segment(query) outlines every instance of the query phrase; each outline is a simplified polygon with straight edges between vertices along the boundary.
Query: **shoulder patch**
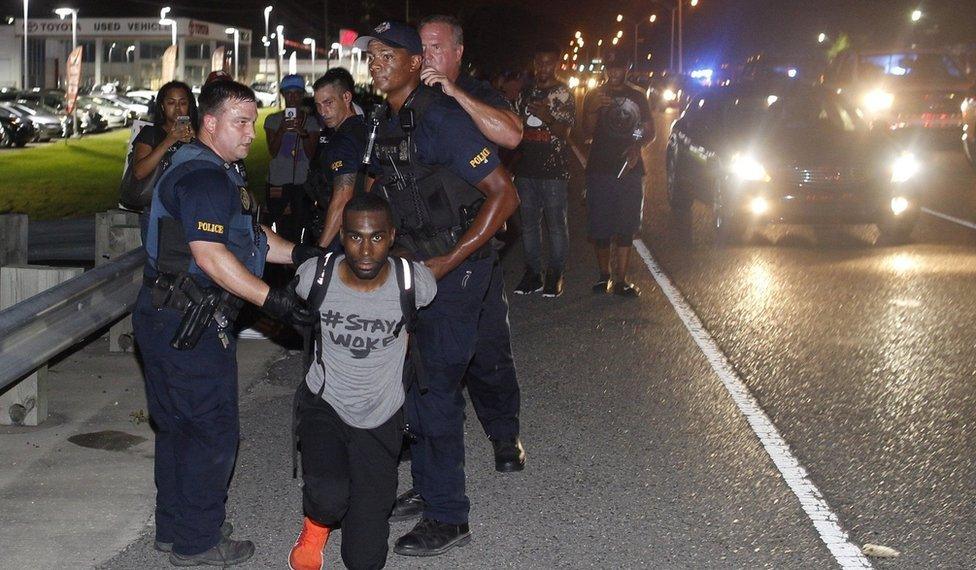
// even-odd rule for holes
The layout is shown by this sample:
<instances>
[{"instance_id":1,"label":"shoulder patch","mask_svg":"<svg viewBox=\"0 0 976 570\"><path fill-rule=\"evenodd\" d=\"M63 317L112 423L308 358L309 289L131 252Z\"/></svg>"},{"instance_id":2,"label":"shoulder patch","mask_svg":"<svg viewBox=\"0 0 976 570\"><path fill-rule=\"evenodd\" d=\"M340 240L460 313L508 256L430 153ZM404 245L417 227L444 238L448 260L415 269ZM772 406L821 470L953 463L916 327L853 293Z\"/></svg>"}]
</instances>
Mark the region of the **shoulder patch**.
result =
<instances>
[{"instance_id":1,"label":"shoulder patch","mask_svg":"<svg viewBox=\"0 0 976 570\"><path fill-rule=\"evenodd\" d=\"M484 147L480 152L469 161L469 163L472 168L476 168L480 165L486 162L491 153L490 149L488 147Z\"/></svg>"}]
</instances>

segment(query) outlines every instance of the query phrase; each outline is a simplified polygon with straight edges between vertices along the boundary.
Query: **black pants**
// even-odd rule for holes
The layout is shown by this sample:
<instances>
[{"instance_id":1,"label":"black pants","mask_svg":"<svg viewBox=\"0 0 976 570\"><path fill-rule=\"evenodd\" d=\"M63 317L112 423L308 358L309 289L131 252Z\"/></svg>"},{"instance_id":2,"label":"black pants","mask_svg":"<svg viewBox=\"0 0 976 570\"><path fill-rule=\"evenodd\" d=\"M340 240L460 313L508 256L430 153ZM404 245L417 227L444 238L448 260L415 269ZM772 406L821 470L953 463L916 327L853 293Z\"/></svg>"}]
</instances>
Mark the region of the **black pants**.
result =
<instances>
[{"instance_id":1,"label":"black pants","mask_svg":"<svg viewBox=\"0 0 976 570\"><path fill-rule=\"evenodd\" d=\"M261 222L270 227L275 224L276 233L294 243L299 243L302 237L302 230L308 226L311 219L313 205L306 193L302 184L286 184L279 186L272 186L268 184L266 203L268 217Z\"/></svg>"},{"instance_id":2,"label":"black pants","mask_svg":"<svg viewBox=\"0 0 976 570\"><path fill-rule=\"evenodd\" d=\"M352 427L345 423L328 403L311 392L303 381L299 387L298 420L298 434L302 458L303 488L303 506L305 515L320 524L334 526L342 523L342 560L349 569L379 569L385 565L388 551L389 526L388 518L396 498L397 478L397 462L403 435L403 419L401 410L383 424L373 429L363 429Z\"/></svg>"},{"instance_id":3,"label":"black pants","mask_svg":"<svg viewBox=\"0 0 976 570\"><path fill-rule=\"evenodd\" d=\"M174 350L169 344L182 319L181 313L172 309L154 309L151 304L149 288L142 287L133 314L133 327L144 366L148 410L155 426L156 541L172 543L177 554L191 555L206 551L220 541L220 527L224 521L228 486L236 458L239 436L236 342L231 336L231 345L225 349L217 336L215 326L211 325L194 348L182 351Z\"/></svg>"}]
</instances>

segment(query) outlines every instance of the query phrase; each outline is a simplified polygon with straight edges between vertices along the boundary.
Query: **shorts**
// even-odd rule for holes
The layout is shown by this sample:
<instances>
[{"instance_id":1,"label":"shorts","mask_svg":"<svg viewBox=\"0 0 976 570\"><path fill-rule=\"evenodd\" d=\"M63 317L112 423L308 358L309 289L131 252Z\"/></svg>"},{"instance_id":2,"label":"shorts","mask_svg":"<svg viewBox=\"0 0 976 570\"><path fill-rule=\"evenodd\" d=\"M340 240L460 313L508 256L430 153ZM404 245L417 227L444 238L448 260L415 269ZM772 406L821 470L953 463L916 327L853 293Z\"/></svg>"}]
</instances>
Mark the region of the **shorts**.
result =
<instances>
[{"instance_id":1,"label":"shorts","mask_svg":"<svg viewBox=\"0 0 976 570\"><path fill-rule=\"evenodd\" d=\"M643 197L642 174L637 168L619 180L613 174L586 173L586 200L588 212L588 235L591 240L598 243L608 242L616 238L631 240L636 237L641 228L643 209Z\"/></svg>"}]
</instances>

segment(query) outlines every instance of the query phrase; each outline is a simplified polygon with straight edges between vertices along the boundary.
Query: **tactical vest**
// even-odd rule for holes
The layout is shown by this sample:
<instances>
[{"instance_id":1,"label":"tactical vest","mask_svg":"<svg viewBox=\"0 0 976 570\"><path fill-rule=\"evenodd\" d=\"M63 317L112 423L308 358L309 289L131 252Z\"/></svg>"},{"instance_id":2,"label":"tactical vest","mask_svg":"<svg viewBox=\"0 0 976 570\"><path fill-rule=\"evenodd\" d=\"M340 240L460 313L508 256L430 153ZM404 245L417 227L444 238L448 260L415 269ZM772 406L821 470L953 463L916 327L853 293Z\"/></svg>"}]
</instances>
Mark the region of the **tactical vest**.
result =
<instances>
[{"instance_id":1,"label":"tactical vest","mask_svg":"<svg viewBox=\"0 0 976 570\"><path fill-rule=\"evenodd\" d=\"M180 165L192 162L193 170L215 169L221 171L237 186L242 209L235 213L225 231L228 239L226 246L237 259L253 274L260 277L263 273L268 248L267 238L257 223L258 206L250 193L242 176L232 165L224 161L211 150L200 143L183 145L174 155L172 163L157 183L153 195L146 246L148 273L186 274L211 281L193 259L180 222L162 205L161 194L169 192L182 176L174 176L174 173L187 173Z\"/></svg>"},{"instance_id":2,"label":"tactical vest","mask_svg":"<svg viewBox=\"0 0 976 570\"><path fill-rule=\"evenodd\" d=\"M380 171L376 186L390 202L397 231L397 243L410 251L420 260L445 254L455 247L460 238L472 223L485 197L479 190L446 167L427 165L419 160L413 133L425 119L425 114L431 104L444 95L422 84L408 98L395 118L388 104L378 110L382 119L377 129L375 145L375 165Z\"/></svg>"}]
</instances>

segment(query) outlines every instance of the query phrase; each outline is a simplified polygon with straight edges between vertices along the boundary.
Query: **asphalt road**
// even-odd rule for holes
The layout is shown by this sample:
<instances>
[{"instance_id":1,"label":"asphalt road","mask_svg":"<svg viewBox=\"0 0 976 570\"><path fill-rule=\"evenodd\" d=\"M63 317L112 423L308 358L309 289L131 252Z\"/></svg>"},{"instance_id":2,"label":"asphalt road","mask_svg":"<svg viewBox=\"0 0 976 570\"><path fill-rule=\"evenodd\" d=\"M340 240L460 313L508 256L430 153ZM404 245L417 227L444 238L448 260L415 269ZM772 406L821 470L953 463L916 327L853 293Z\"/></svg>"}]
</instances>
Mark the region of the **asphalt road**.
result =
<instances>
[{"instance_id":1,"label":"asphalt road","mask_svg":"<svg viewBox=\"0 0 976 570\"><path fill-rule=\"evenodd\" d=\"M730 374L742 382L782 439L809 485L852 545L882 544L902 552L896 561L870 559L877 568L972 568L976 560L973 459L976 455L973 325L976 315L976 230L924 214L909 246L877 246L875 229L780 227L764 230L744 245L720 249L712 244L709 209L696 203L689 224L673 219L663 198L661 139L649 157L643 242L697 317L730 364ZM832 568L839 564L782 470L782 449L776 464L754 429L756 418L744 416L709 360L639 258L631 273L645 293L637 300L592 296L588 290L596 275L576 176L571 186L571 258L565 295L555 301L537 296L510 298L514 346L523 391L523 435L529 458L525 472L505 475L493 472L489 446L470 408L467 423L468 492L472 500L472 544L433 559L413 559L390 555L390 568L638 568ZM297 354L277 364L241 401L243 442L227 509L239 536L256 541L258 553L244 568L282 567L300 524L300 486L290 478L289 434L291 397L299 375ZM957 150L935 154L925 172L933 181L924 205L932 210L976 222L976 179ZM151 528L104 568L169 568L165 558L150 549ZM522 273L517 250L504 259L510 289ZM326 550L327 567L339 567L339 533ZM391 541L410 528L410 523L393 524ZM407 465L402 466L401 487L409 486Z\"/></svg>"}]
</instances>

